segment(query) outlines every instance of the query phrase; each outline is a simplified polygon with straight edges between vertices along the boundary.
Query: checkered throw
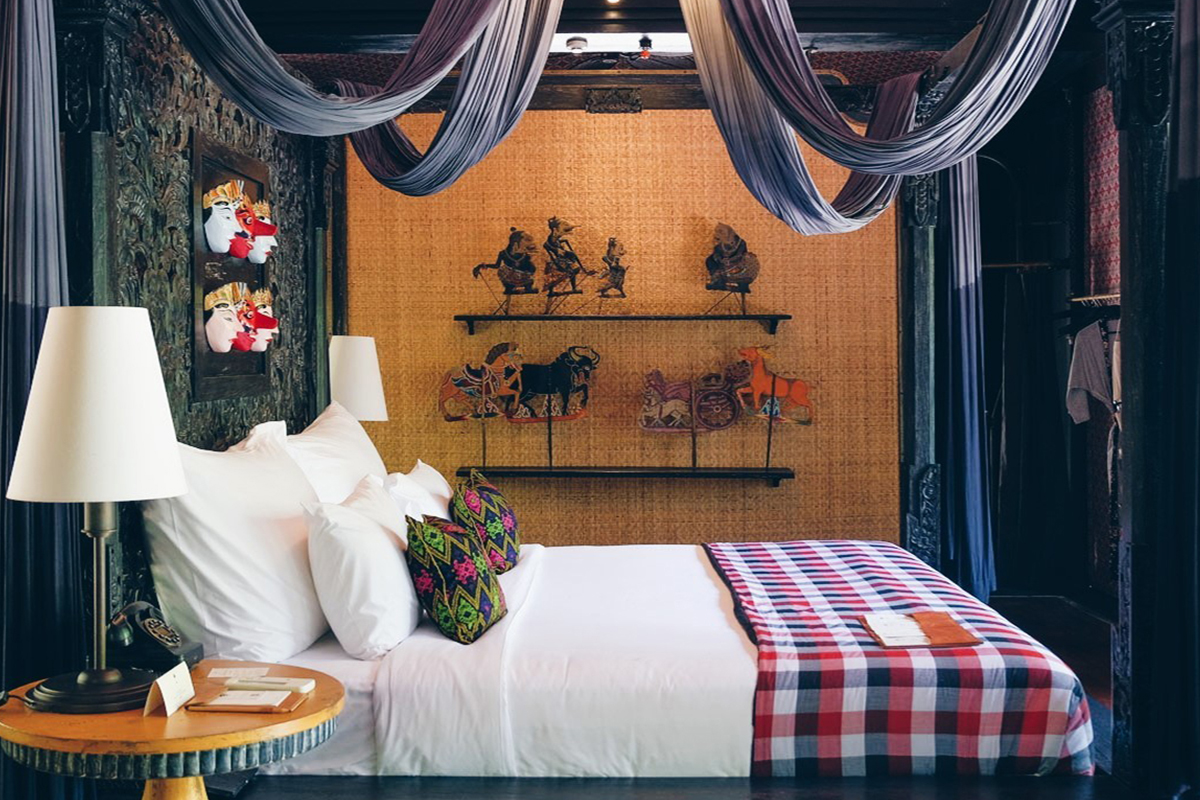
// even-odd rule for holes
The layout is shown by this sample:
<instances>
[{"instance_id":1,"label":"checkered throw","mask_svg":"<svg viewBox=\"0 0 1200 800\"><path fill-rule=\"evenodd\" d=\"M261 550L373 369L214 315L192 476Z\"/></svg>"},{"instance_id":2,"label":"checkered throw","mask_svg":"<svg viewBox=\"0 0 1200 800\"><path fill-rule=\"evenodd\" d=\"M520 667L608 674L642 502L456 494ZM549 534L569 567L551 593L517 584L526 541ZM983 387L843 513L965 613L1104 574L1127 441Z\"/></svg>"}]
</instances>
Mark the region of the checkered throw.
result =
<instances>
[{"instance_id":1,"label":"checkered throw","mask_svg":"<svg viewBox=\"0 0 1200 800\"><path fill-rule=\"evenodd\" d=\"M711 559L733 593L737 614L758 646L758 680L755 699L752 774L758 776L966 775L1071 773L1092 774L1092 732L1087 702L1079 679L1059 658L938 572L895 544L865 541L800 541L781 543L728 543L705 545ZM973 647L889 649L879 647L857 619L866 612L910 612L947 611L984 643Z\"/></svg>"}]
</instances>

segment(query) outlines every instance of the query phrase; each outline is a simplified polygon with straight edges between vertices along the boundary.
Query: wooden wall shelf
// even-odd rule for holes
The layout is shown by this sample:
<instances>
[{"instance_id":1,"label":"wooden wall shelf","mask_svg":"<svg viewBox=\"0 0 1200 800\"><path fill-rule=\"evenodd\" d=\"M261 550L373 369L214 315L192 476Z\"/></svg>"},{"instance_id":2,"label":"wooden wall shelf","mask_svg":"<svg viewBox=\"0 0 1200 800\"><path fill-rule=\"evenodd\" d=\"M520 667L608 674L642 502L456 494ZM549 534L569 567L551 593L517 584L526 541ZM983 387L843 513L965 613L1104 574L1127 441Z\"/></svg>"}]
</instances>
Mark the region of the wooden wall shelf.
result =
<instances>
[{"instance_id":1,"label":"wooden wall shelf","mask_svg":"<svg viewBox=\"0 0 1200 800\"><path fill-rule=\"evenodd\" d=\"M457 470L457 477L469 477L472 470L477 470L489 478L554 478L577 479L581 478L656 479L703 479L758 480L766 481L773 487L778 487L783 480L795 479L794 469L780 467L758 468L717 468L614 466L554 466L464 466Z\"/></svg>"},{"instance_id":2,"label":"wooden wall shelf","mask_svg":"<svg viewBox=\"0 0 1200 800\"><path fill-rule=\"evenodd\" d=\"M769 335L775 335L780 322L792 319L791 314L704 314L682 315L587 315L553 314L548 315L496 314L458 314L453 319L466 323L468 335L474 335L478 324L494 322L647 322L693 322L710 321L725 322L748 321L761 323Z\"/></svg>"}]
</instances>

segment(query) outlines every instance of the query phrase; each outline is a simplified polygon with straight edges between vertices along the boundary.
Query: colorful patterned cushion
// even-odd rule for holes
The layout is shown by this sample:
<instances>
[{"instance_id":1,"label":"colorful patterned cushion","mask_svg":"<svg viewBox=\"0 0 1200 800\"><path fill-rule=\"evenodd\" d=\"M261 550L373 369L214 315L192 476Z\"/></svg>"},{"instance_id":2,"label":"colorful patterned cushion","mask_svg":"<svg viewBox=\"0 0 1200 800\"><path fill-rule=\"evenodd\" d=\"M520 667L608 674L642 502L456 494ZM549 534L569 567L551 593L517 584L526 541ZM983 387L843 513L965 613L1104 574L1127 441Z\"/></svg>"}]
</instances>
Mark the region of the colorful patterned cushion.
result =
<instances>
[{"instance_id":1,"label":"colorful patterned cushion","mask_svg":"<svg viewBox=\"0 0 1200 800\"><path fill-rule=\"evenodd\" d=\"M519 559L520 538L517 520L510 504L501 492L478 472L473 470L468 481L460 486L451 503L451 518L455 523L469 531L475 531L483 542L489 563L497 573L502 573L514 567Z\"/></svg>"},{"instance_id":2,"label":"colorful patterned cushion","mask_svg":"<svg viewBox=\"0 0 1200 800\"><path fill-rule=\"evenodd\" d=\"M445 520L425 515L422 522L407 516L408 532L408 545L406 557L416 592L422 606L444 635L463 644L471 644L506 613L505 599L497 577L486 558L484 548L477 535Z\"/></svg>"}]
</instances>

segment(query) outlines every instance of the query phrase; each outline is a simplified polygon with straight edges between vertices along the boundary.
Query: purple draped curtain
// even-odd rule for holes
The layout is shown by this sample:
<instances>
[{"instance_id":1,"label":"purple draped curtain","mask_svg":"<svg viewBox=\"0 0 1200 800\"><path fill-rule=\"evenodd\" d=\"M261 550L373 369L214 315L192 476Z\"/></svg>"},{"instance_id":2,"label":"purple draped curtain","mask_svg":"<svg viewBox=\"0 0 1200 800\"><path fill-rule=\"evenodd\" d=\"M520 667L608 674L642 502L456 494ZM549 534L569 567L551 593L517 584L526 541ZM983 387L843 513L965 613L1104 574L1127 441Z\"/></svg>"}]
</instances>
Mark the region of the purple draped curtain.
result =
<instances>
[{"instance_id":1,"label":"purple draped curtain","mask_svg":"<svg viewBox=\"0 0 1200 800\"><path fill-rule=\"evenodd\" d=\"M946 534L943 570L972 594L986 601L996 586L990 489L984 377L983 296L977 159L974 155L946 170L942 180L943 220L939 227L938 278L941 307L937 322L941 332L936 380L939 385L937 453L944 477L943 514Z\"/></svg>"},{"instance_id":2,"label":"purple draped curtain","mask_svg":"<svg viewBox=\"0 0 1200 800\"><path fill-rule=\"evenodd\" d=\"M840 115L812 69L801 44L787 0L720 0L726 21L746 61L780 113L816 150L846 167L865 172L889 175L925 174L947 168L976 152L1003 128L1027 98L1042 73L1066 25L1075 0L993 0L976 43L946 95L928 122L901 135L882 137L858 134Z\"/></svg>"},{"instance_id":3,"label":"purple draped curtain","mask_svg":"<svg viewBox=\"0 0 1200 800\"><path fill-rule=\"evenodd\" d=\"M528 105L542 73L561 8L561 0L532 0L506 4L464 59L457 87L449 108L427 152L422 154L404 133L399 123L391 121L350 134L350 140L368 172L385 187L409 195L420 196L434 193L448 187L510 134ZM336 81L339 92L350 97L368 97L379 88L345 81Z\"/></svg>"},{"instance_id":4,"label":"purple draped curtain","mask_svg":"<svg viewBox=\"0 0 1200 800\"><path fill-rule=\"evenodd\" d=\"M287 132L319 136L350 134L355 148L369 172L388 188L411 195L426 195L445 189L485 156L510 133L528 105L545 64L551 38L557 26L562 0L437 0L414 44L384 87L337 81L339 96L321 93L293 75L258 35L237 0L162 0L163 9L186 47L207 74L237 105L268 125ZM461 59L462 68L453 100L434 140L425 153L421 153L397 125L396 118L435 87Z\"/></svg>"},{"instance_id":5,"label":"purple draped curtain","mask_svg":"<svg viewBox=\"0 0 1200 800\"><path fill-rule=\"evenodd\" d=\"M0 686L10 689L33 680L84 666L86 641L81 555L85 540L79 533L79 517L72 506L13 502L4 500L47 310L67 302L66 261L62 224L53 7L51 0L0 0L0 282L0 547ZM0 756L0 798L75 798L93 794L89 783L54 778L19 767Z\"/></svg>"},{"instance_id":6,"label":"purple draped curtain","mask_svg":"<svg viewBox=\"0 0 1200 800\"><path fill-rule=\"evenodd\" d=\"M386 84L367 95L351 98L321 93L296 76L262 40L237 0L161 0L161 6L184 45L210 78L245 111L280 131L315 136L341 135L393 120L436 86L467 51L508 0L436 0L422 30Z\"/></svg>"}]
</instances>

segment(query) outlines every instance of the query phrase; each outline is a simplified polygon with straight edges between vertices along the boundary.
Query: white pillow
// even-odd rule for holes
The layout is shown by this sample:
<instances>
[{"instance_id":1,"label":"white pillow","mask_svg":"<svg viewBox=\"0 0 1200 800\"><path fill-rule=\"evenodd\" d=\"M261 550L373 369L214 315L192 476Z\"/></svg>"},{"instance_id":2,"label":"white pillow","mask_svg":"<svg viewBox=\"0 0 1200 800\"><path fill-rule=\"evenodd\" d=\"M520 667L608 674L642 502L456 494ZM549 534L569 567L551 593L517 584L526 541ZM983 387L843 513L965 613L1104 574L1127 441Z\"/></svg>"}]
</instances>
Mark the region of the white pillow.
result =
<instances>
[{"instance_id":1,"label":"white pillow","mask_svg":"<svg viewBox=\"0 0 1200 800\"><path fill-rule=\"evenodd\" d=\"M400 514L418 519L426 515L450 520L449 508L452 491L439 472L418 460L416 467L409 473L393 473L387 476L384 485ZM434 492L430 490L429 486L434 487Z\"/></svg>"},{"instance_id":2,"label":"white pillow","mask_svg":"<svg viewBox=\"0 0 1200 800\"><path fill-rule=\"evenodd\" d=\"M179 497L143 503L152 574L166 618L186 638L203 643L206 657L276 662L308 649L328 628L314 587L309 566L304 506L318 500L306 477L279 442L269 438L248 439L224 452L212 452L179 445L189 492Z\"/></svg>"},{"instance_id":3,"label":"white pillow","mask_svg":"<svg viewBox=\"0 0 1200 800\"><path fill-rule=\"evenodd\" d=\"M309 479L321 502L339 503L348 497L363 477L369 474L382 478L386 477L386 467L371 440L356 418L342 406L334 402L311 424L303 432L285 437L287 450ZM285 423L277 421L260 424L253 429L250 437L267 436L282 438L286 432Z\"/></svg>"},{"instance_id":4,"label":"white pillow","mask_svg":"<svg viewBox=\"0 0 1200 800\"><path fill-rule=\"evenodd\" d=\"M379 480L369 475L361 481L349 497L341 504L320 503L308 507L309 552L313 578L322 607L333 631L346 652L356 658L368 660L382 657L410 635L420 621L421 609L402 551L405 522Z\"/></svg>"},{"instance_id":5,"label":"white pillow","mask_svg":"<svg viewBox=\"0 0 1200 800\"><path fill-rule=\"evenodd\" d=\"M448 505L453 497L454 490L438 470L418 459L413 469L408 472L407 476L429 492L432 496Z\"/></svg>"}]
</instances>

